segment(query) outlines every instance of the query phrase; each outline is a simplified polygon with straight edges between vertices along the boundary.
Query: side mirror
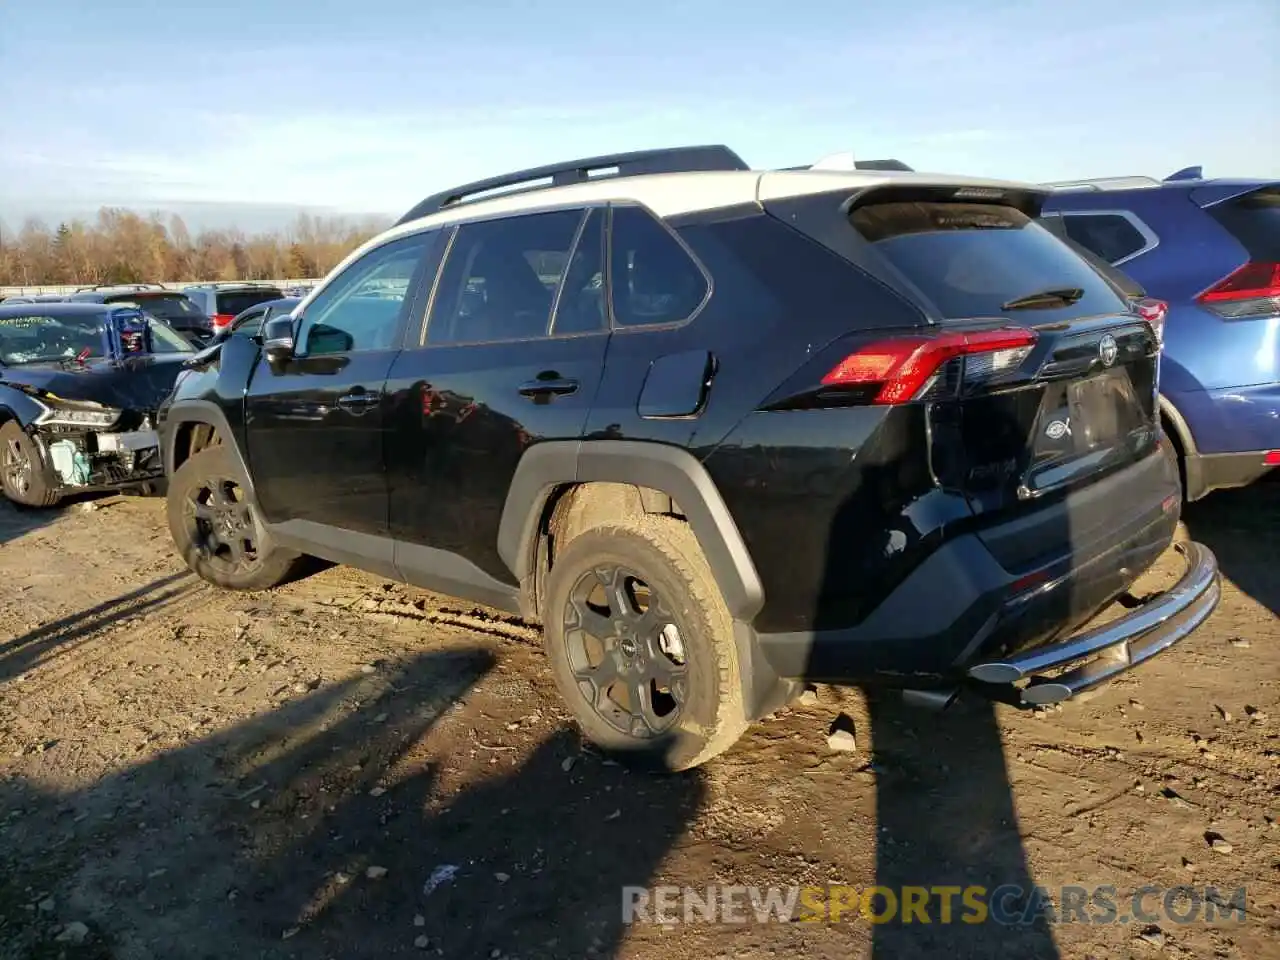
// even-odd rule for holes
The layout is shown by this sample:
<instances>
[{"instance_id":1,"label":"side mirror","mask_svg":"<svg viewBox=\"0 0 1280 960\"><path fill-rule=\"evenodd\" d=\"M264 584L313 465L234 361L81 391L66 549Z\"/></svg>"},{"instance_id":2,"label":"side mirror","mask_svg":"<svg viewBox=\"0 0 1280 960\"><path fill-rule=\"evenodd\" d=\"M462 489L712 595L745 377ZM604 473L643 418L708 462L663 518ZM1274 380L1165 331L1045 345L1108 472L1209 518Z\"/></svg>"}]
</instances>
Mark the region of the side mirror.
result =
<instances>
[{"instance_id":1,"label":"side mirror","mask_svg":"<svg viewBox=\"0 0 1280 960\"><path fill-rule=\"evenodd\" d=\"M263 350L270 361L284 361L293 357L295 348L294 333L294 318L289 314L268 319L262 326L261 331Z\"/></svg>"}]
</instances>

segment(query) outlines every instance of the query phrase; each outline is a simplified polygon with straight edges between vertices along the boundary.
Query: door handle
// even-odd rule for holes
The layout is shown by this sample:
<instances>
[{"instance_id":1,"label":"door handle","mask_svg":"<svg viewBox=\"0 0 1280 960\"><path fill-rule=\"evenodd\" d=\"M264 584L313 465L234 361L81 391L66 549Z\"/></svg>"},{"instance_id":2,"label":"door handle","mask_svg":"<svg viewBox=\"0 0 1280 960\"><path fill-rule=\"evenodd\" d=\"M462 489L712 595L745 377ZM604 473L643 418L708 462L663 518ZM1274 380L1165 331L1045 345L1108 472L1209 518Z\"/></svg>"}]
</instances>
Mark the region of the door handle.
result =
<instances>
[{"instance_id":1,"label":"door handle","mask_svg":"<svg viewBox=\"0 0 1280 960\"><path fill-rule=\"evenodd\" d=\"M525 382L518 388L520 395L534 399L574 394L579 389L579 382L573 379L553 377Z\"/></svg>"},{"instance_id":2,"label":"door handle","mask_svg":"<svg viewBox=\"0 0 1280 960\"><path fill-rule=\"evenodd\" d=\"M380 394L361 391L357 391L341 397L336 401L339 408L354 415L361 415L380 402Z\"/></svg>"}]
</instances>

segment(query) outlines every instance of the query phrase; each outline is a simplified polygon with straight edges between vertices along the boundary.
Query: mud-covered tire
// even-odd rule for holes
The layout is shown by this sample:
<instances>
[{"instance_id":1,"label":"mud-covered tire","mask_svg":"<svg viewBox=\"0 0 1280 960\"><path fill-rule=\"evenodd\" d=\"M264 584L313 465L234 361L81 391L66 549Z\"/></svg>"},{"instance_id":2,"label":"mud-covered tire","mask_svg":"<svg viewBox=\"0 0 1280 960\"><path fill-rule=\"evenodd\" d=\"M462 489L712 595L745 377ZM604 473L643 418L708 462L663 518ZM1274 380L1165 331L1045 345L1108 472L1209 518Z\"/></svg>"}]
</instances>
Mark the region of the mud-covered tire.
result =
<instances>
[{"instance_id":1,"label":"mud-covered tire","mask_svg":"<svg viewBox=\"0 0 1280 960\"><path fill-rule=\"evenodd\" d=\"M545 648L557 686L587 739L628 763L674 771L696 767L731 747L746 728L741 681L730 615L694 535L684 523L671 517L644 516L590 528L575 537L555 560L548 579L543 615ZM601 693L635 684L648 667L635 665L636 649L657 653L654 644L670 644L673 636L665 631L667 622L673 625L684 664L665 692L645 681L648 708L664 697L678 707L665 730L644 729L643 735L621 730L611 696L606 711L597 708ZM620 677L610 681L582 650L596 639L587 626L606 633L603 621L588 621L581 611L584 593L608 581L616 585L625 581L624 573L640 583L653 617L648 626L631 626L645 619L620 621L613 606L608 610L613 650L601 643L596 653L613 657ZM649 723L638 716L622 719L622 726ZM629 655L624 647L627 636L633 637Z\"/></svg>"},{"instance_id":2,"label":"mud-covered tire","mask_svg":"<svg viewBox=\"0 0 1280 960\"><path fill-rule=\"evenodd\" d=\"M256 506L238 480L238 472L231 453L222 445L205 448L185 461L168 482L166 509L169 528L178 552L194 572L210 583L227 589L252 591L269 590L294 574L301 559L301 554L272 544L262 527Z\"/></svg>"},{"instance_id":3,"label":"mud-covered tire","mask_svg":"<svg viewBox=\"0 0 1280 960\"><path fill-rule=\"evenodd\" d=\"M0 488L7 499L22 506L38 508L53 507L61 498L50 470L44 460L36 443L15 420L10 420L0 427Z\"/></svg>"}]
</instances>

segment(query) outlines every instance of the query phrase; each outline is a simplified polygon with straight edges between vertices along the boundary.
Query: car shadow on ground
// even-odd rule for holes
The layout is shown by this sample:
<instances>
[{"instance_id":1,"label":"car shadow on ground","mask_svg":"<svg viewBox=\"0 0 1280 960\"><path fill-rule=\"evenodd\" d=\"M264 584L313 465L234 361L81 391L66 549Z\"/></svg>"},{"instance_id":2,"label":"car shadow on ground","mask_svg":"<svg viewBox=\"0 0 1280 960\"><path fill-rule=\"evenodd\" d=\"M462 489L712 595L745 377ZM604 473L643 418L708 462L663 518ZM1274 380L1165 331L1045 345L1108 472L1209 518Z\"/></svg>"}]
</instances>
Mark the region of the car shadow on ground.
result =
<instances>
[{"instance_id":1,"label":"car shadow on ground","mask_svg":"<svg viewBox=\"0 0 1280 960\"><path fill-rule=\"evenodd\" d=\"M910 957L944 957L963 960L991 957L1023 957L1050 960L1060 956L1045 916L1046 901L1038 900L1023 844L994 705L978 698L962 698L941 714L933 715L907 705L890 690L868 694L876 784L877 838L875 884L892 892L899 902L892 918L873 927L871 958L882 960ZM905 915L904 902L910 888L928 891L928 922ZM981 913L974 904L979 900L987 906ZM924 822L935 826L921 831ZM883 900L874 909L884 911Z\"/></svg>"},{"instance_id":2,"label":"car shadow on ground","mask_svg":"<svg viewBox=\"0 0 1280 960\"><path fill-rule=\"evenodd\" d=\"M85 610L45 623L16 638L0 641L0 683L21 675L35 666L72 650L86 638L115 622L150 613L187 596L197 589L199 582L186 570L154 580L142 587Z\"/></svg>"},{"instance_id":3,"label":"car shadow on ground","mask_svg":"<svg viewBox=\"0 0 1280 960\"><path fill-rule=\"evenodd\" d=\"M47 507L29 507L15 504L0 495L0 547L34 531L50 525L74 509L82 509L85 504L94 504L93 509L110 508L120 501L112 498L140 495L133 491L107 491L76 494L66 497L55 506Z\"/></svg>"},{"instance_id":4,"label":"car shadow on ground","mask_svg":"<svg viewBox=\"0 0 1280 960\"><path fill-rule=\"evenodd\" d=\"M53 522L62 512L57 508L30 508L16 505L0 496L0 547Z\"/></svg>"},{"instance_id":5,"label":"car shadow on ground","mask_svg":"<svg viewBox=\"0 0 1280 960\"><path fill-rule=\"evenodd\" d=\"M1215 491L1204 498L1184 506L1182 518L1191 538L1208 546L1216 554L1222 575L1273 614L1280 618L1280 479L1268 478L1245 488Z\"/></svg>"},{"instance_id":6,"label":"car shadow on ground","mask_svg":"<svg viewBox=\"0 0 1280 960\"><path fill-rule=\"evenodd\" d=\"M481 775L455 776L474 732L452 708L493 666L492 653L470 649L420 654L373 677L360 676L319 688L273 711L110 776L74 794L53 794L16 777L0 783L0 924L14 956L43 956L59 923L78 918L90 927L80 956L152 958L443 956L461 958L612 957L625 935L620 890L645 885L704 800L701 775L646 776L594 760L568 764L582 755L576 736L561 728L520 762L505 761L507 747L477 745ZM455 724L448 755L423 753L422 740L434 727ZM31 899L49 895L58 903L56 915L35 910Z\"/></svg>"},{"instance_id":7,"label":"car shadow on ground","mask_svg":"<svg viewBox=\"0 0 1280 960\"><path fill-rule=\"evenodd\" d=\"M1038 897L1023 845L995 704L962 687L954 703L938 713L907 703L897 686L911 686L910 669L937 677L968 649L968 638L949 639L949 629L916 605L894 635L874 640L839 640L811 649L807 678L822 680L822 661L839 661L838 671L878 663L882 682L866 685L873 767L876 775L876 861L874 883L880 892L862 904L863 919L873 922L870 957L874 960L923 957L975 960L988 957L1024 957L1049 960L1059 957L1046 904ZM859 570L884 576L893 560L918 546L923 538L913 522L917 510L929 514L933 482L913 475L911 465L895 462L865 465L830 517L823 572L813 620L816 629L837 631L850 625L850 601L867 591ZM1043 601L1038 613L1055 625L1070 620L1071 598L1061 589ZM955 574L950 582L930 583L918 604L936 603L945 611L952 592L969 586ZM1040 531L1045 544L1074 542L1063 518L1064 527ZM940 633L926 643L920 632L937 628ZM910 655L902 651L905 642L918 644ZM914 683L931 690L928 679Z\"/></svg>"}]
</instances>

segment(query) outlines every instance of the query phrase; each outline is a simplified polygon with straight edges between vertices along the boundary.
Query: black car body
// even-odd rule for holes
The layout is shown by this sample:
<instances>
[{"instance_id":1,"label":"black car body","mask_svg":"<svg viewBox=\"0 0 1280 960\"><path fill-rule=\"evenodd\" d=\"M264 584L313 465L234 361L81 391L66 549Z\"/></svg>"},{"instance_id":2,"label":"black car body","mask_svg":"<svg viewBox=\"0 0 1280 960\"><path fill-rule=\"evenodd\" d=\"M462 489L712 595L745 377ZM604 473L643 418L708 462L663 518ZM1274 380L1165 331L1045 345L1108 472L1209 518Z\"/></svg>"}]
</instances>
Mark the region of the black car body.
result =
<instances>
[{"instance_id":1,"label":"black car body","mask_svg":"<svg viewBox=\"0 0 1280 960\"><path fill-rule=\"evenodd\" d=\"M140 284L119 286L97 287L80 290L66 298L70 302L114 304L133 304L185 336L195 344L205 340L213 333L212 321L195 302L180 291L168 289L158 284Z\"/></svg>"},{"instance_id":2,"label":"black car body","mask_svg":"<svg viewBox=\"0 0 1280 960\"><path fill-rule=\"evenodd\" d=\"M591 738L624 752L661 744L671 766L695 765L733 741L732 730L786 701L803 681L892 685L944 704L963 686L1025 706L1059 701L1103 681L1188 635L1218 603L1217 562L1200 544L1180 544L1188 569L1176 588L1103 627L1077 632L1170 546L1181 510L1177 471L1157 422L1159 332L1117 286L1034 220L1043 194L1026 185L885 171L850 174L748 171L723 147L600 158L469 185L425 200L395 228L351 255L287 318L265 323L260 343L233 335L184 373L160 415L170 484L170 523L181 552L201 575L224 586L260 589L284 577L290 557L309 553L515 612L543 623L556 682ZM541 178L558 185L485 201L468 196ZM240 491L228 509L208 497L228 488ZM604 600L588 595L595 577L608 582ZM678 705L656 717L659 694Z\"/></svg>"},{"instance_id":3,"label":"black car body","mask_svg":"<svg viewBox=\"0 0 1280 960\"><path fill-rule=\"evenodd\" d=\"M14 502L44 507L71 493L120 488L158 480L163 474L154 424L155 410L170 391L182 363L195 353L183 337L135 307L88 303L0 304L0 467L5 495Z\"/></svg>"}]
</instances>

